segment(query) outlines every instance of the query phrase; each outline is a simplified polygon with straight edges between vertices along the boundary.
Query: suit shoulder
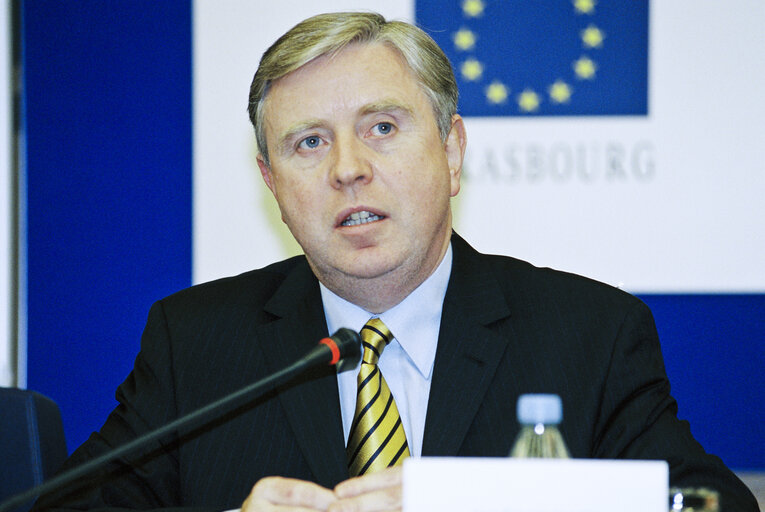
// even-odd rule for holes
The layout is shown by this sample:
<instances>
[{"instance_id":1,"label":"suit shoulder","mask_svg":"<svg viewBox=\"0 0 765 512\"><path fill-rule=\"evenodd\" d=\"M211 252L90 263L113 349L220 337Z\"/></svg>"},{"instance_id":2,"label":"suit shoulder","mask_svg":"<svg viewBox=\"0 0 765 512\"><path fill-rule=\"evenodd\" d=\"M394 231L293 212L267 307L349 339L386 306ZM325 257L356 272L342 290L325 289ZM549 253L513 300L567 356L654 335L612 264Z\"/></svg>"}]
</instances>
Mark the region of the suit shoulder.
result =
<instances>
[{"instance_id":1,"label":"suit shoulder","mask_svg":"<svg viewBox=\"0 0 765 512\"><path fill-rule=\"evenodd\" d=\"M251 270L235 276L226 277L195 285L177 292L160 300L164 307L172 309L178 308L185 309L199 307L207 309L216 305L220 307L232 307L237 305L258 306L265 304L292 271L302 266L308 267L304 256L296 256L285 260L280 261L259 269Z\"/></svg>"},{"instance_id":2,"label":"suit shoulder","mask_svg":"<svg viewBox=\"0 0 765 512\"><path fill-rule=\"evenodd\" d=\"M507 297L520 294L529 298L554 300L558 302L574 302L624 308L645 307L640 299L612 285L580 275L547 267L539 267L525 261L513 257L493 255L481 255L497 275L502 277L499 281Z\"/></svg>"}]
</instances>

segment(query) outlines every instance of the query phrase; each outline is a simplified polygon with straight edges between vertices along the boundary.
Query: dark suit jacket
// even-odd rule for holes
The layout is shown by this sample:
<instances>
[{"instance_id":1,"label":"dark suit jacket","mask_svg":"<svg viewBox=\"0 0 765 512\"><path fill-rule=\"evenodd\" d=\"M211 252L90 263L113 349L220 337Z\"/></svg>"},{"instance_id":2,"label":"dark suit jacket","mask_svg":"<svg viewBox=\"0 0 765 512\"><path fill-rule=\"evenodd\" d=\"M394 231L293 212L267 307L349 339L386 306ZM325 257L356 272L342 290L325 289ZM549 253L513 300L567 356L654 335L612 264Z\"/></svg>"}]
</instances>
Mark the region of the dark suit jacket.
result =
<instances>
[{"instance_id":1,"label":"dark suit jacket","mask_svg":"<svg viewBox=\"0 0 765 512\"><path fill-rule=\"evenodd\" d=\"M603 284L569 274L538 268L512 258L480 255L455 234L453 267L445 300L422 449L422 455L507 456L518 430L514 406L520 394L534 392L557 393L563 400L564 418L561 429L573 457L659 459L670 461L672 485L712 487L721 491L724 510L758 510L752 495L716 457L706 454L692 437L687 424L676 417L652 316L646 306L634 297ZM116 393L120 403L103 427L70 457L69 467L238 389L298 359L328 333L317 281L303 257L296 257L259 270L186 289L156 303L151 310L134 369ZM239 507L255 482L263 476L278 475L309 479L329 488L348 477L335 371L327 366L208 424L180 433L101 473L83 491L40 501L37 506L150 508L192 506L222 510Z\"/></svg>"}]
</instances>

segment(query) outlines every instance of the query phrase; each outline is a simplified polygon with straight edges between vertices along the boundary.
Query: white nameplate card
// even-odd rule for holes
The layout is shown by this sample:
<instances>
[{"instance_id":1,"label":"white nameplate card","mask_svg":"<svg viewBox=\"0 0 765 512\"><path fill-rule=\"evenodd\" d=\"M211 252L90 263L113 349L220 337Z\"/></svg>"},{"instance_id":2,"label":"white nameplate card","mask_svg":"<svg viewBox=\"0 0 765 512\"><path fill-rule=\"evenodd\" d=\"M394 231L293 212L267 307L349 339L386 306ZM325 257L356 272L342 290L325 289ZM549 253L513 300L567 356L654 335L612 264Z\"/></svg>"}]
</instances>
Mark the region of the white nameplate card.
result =
<instances>
[{"instance_id":1,"label":"white nameplate card","mask_svg":"<svg viewBox=\"0 0 765 512\"><path fill-rule=\"evenodd\" d=\"M666 512L668 508L668 490L669 474L667 462L661 461L642 461L575 459L537 459L432 457L405 459L403 472L403 512L614 512Z\"/></svg>"}]
</instances>

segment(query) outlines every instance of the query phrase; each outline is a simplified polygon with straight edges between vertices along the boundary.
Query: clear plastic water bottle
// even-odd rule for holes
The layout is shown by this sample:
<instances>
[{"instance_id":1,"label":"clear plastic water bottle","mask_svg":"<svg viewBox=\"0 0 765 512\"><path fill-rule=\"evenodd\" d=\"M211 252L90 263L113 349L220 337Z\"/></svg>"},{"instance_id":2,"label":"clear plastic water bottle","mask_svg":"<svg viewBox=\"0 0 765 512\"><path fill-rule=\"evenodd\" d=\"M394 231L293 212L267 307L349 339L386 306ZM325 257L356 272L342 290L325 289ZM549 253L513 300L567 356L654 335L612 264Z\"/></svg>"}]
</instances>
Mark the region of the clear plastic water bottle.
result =
<instances>
[{"instance_id":1,"label":"clear plastic water bottle","mask_svg":"<svg viewBox=\"0 0 765 512\"><path fill-rule=\"evenodd\" d=\"M530 458L569 458L570 455L558 427L562 419L562 401L558 395L548 394L526 394L519 397L517 405L517 416L521 426L521 430L510 453L511 457Z\"/></svg>"}]
</instances>

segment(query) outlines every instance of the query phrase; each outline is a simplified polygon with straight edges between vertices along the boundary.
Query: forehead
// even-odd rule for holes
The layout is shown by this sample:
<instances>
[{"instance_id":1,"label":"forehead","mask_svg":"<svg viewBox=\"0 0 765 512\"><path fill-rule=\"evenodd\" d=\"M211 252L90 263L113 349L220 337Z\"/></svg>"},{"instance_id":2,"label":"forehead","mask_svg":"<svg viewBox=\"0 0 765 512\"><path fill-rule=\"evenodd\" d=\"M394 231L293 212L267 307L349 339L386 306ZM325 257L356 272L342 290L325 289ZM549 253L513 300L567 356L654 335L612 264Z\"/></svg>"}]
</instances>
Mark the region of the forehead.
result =
<instances>
[{"instance_id":1,"label":"forehead","mask_svg":"<svg viewBox=\"0 0 765 512\"><path fill-rule=\"evenodd\" d=\"M398 51L382 43L357 43L348 46L336 54L318 57L296 70L272 82L264 103L264 117L267 127L282 124L286 117L298 117L323 116L355 110L363 110L365 105L385 103L399 104L420 115L427 115L428 111L435 122L428 98L411 69Z\"/></svg>"}]
</instances>

